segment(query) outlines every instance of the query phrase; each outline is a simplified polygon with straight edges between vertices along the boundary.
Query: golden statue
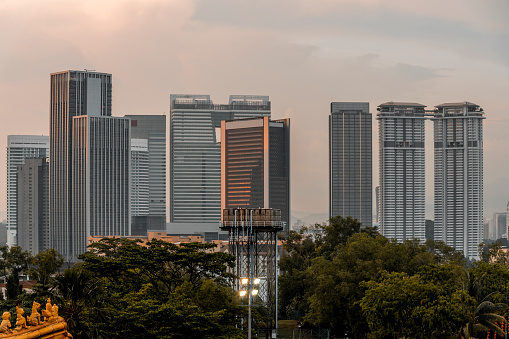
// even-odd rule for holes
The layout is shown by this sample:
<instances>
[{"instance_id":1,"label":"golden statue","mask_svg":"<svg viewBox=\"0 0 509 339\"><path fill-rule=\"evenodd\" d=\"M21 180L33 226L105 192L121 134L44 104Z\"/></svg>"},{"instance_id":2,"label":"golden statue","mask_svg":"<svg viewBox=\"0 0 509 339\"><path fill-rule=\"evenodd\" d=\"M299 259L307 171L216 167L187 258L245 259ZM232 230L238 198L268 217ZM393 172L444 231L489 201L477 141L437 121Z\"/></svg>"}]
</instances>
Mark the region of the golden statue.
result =
<instances>
[{"instance_id":1,"label":"golden statue","mask_svg":"<svg viewBox=\"0 0 509 339\"><path fill-rule=\"evenodd\" d=\"M32 307L32 311L31 315L27 318L28 323L33 326L36 326L41 324L40 318L40 314L38 311L41 305L38 303L34 301Z\"/></svg>"},{"instance_id":2,"label":"golden statue","mask_svg":"<svg viewBox=\"0 0 509 339\"><path fill-rule=\"evenodd\" d=\"M2 316L2 320L3 319L0 325L0 333L3 334L10 333L12 332L11 327L10 319L11 315L10 312L4 312Z\"/></svg>"},{"instance_id":3,"label":"golden statue","mask_svg":"<svg viewBox=\"0 0 509 339\"><path fill-rule=\"evenodd\" d=\"M42 315L44 316L44 320L45 322L49 321L51 317L53 312L52 311L51 299L49 297L47 300L46 309L44 310L42 310Z\"/></svg>"},{"instance_id":4,"label":"golden statue","mask_svg":"<svg viewBox=\"0 0 509 339\"><path fill-rule=\"evenodd\" d=\"M26 321L25 317L23 316L24 312L23 308L16 306L16 310L17 316L16 322L17 328L16 326L16 331L20 331L27 328Z\"/></svg>"},{"instance_id":5,"label":"golden statue","mask_svg":"<svg viewBox=\"0 0 509 339\"><path fill-rule=\"evenodd\" d=\"M55 303L52 307L52 314L50 318L49 317L49 322L51 322L55 321L59 318L58 313L58 307Z\"/></svg>"},{"instance_id":6,"label":"golden statue","mask_svg":"<svg viewBox=\"0 0 509 339\"><path fill-rule=\"evenodd\" d=\"M29 338L34 339L72 339L73 337L67 330L67 324L64 318L58 315L59 308L56 304L52 305L49 297L46 306L41 312L45 319L45 321L41 323L41 315L39 312L40 304L36 302L33 302L31 315L25 319L23 307L16 306L17 319L16 320L16 327L15 331L11 331L11 324L10 319L12 315L8 312L4 312L2 316L3 320L0 325L0 339L25 339Z\"/></svg>"}]
</instances>

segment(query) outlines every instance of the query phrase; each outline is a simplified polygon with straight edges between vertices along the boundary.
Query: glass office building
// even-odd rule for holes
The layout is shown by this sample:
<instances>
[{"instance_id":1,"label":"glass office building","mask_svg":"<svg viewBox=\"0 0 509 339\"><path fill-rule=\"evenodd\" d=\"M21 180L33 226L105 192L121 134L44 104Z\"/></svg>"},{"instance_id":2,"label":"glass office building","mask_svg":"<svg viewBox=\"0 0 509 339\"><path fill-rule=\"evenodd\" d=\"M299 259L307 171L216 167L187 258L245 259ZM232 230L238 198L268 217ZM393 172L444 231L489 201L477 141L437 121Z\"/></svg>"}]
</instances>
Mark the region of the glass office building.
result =
<instances>
[{"instance_id":1,"label":"glass office building","mask_svg":"<svg viewBox=\"0 0 509 339\"><path fill-rule=\"evenodd\" d=\"M288 231L290 216L290 119L285 119L272 121L267 117L260 118L242 119L222 122L221 165L221 209L244 208L250 209L257 208L269 208L281 210L281 220L287 224L285 231Z\"/></svg>"},{"instance_id":2,"label":"glass office building","mask_svg":"<svg viewBox=\"0 0 509 339\"><path fill-rule=\"evenodd\" d=\"M208 95L179 95L171 94L170 99L171 104L169 153L170 159L169 177L170 193L170 223L218 223L221 219L221 121L266 116L270 117L271 105L268 96L231 95L228 104L214 104Z\"/></svg>"}]
</instances>

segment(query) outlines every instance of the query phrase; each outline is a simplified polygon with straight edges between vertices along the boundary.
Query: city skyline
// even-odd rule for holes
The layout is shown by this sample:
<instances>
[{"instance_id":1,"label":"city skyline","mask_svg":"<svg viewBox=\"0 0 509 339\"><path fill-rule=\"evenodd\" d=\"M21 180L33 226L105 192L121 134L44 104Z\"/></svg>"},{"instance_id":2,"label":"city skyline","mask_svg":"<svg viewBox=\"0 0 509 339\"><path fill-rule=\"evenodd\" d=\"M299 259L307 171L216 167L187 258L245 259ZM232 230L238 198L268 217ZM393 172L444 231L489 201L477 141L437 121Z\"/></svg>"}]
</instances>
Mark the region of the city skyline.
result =
<instances>
[{"instance_id":1,"label":"city skyline","mask_svg":"<svg viewBox=\"0 0 509 339\"><path fill-rule=\"evenodd\" d=\"M168 93L208 93L219 102L226 102L229 93L269 94L273 103L271 119L292 118L292 209L308 213L328 212L328 184L327 117L331 101L369 101L371 107L394 99L420 102L430 105L440 102L469 100L480 105L489 113L484 126L484 195L485 217L504 209L509 189L508 159L498 157L499 150L509 148L509 140L505 132L509 126L505 98L509 85L509 26L506 20L509 14L507 1L453 1L446 5L438 1L410 4L395 0L384 2L362 0L337 3L326 1L289 4L258 2L231 3L219 0L214 6L206 2L114 1L105 5L95 1L80 5L55 1L50 5L29 1L4 3L0 5L0 24L3 32L15 32L7 38L0 59L1 68L0 89L3 94L1 105L0 147L5 149L7 134L48 134L48 74L59 69L94 69L115 74L114 110L123 114L169 114ZM426 204L429 218L433 213L433 153L426 154ZM0 182L5 182L5 152L0 152ZM378 145L373 142L373 173L377 173ZM0 184L0 210L5 212L5 187ZM432 126L426 126L427 149L432 141ZM376 174L373 178L373 188L379 184ZM376 124L372 139L377 140ZM267 24L258 25L261 19Z\"/></svg>"}]
</instances>

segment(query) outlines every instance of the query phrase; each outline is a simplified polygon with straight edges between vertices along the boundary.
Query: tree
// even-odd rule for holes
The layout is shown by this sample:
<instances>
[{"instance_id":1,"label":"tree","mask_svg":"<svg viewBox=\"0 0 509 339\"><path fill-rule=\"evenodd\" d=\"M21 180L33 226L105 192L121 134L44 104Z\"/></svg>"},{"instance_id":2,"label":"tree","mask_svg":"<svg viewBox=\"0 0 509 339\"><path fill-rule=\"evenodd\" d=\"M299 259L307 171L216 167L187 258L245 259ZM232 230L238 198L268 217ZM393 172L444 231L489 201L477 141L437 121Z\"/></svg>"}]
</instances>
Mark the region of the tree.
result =
<instances>
[{"instance_id":1,"label":"tree","mask_svg":"<svg viewBox=\"0 0 509 339\"><path fill-rule=\"evenodd\" d=\"M299 232L289 231L283 242L283 247L286 252L279 260L279 267L282 273L278 280L279 284L279 313L282 318L298 319L302 319L307 311L309 306L307 295L311 289L314 282L308 271L313 259L316 255L315 246L313 238L314 231L320 228L319 224L313 227L307 228L302 228Z\"/></svg>"},{"instance_id":2,"label":"tree","mask_svg":"<svg viewBox=\"0 0 509 339\"><path fill-rule=\"evenodd\" d=\"M364 232L371 236L375 236L379 233L372 227L366 227L361 229L361 223L356 219L349 216L345 218L340 216L336 216L329 219L329 224L323 227L324 235L317 238L315 242L317 249L317 253L326 257L332 257L340 245L344 245L350 237L359 232Z\"/></svg>"},{"instance_id":3,"label":"tree","mask_svg":"<svg viewBox=\"0 0 509 339\"><path fill-rule=\"evenodd\" d=\"M79 310L73 313L80 315L81 327L86 330L94 327L109 338L184 338L242 338L245 333L241 330L240 321L245 310L239 308L236 293L227 286L234 277L228 270L234 265L234 258L231 254L209 251L216 245L195 243L177 245L154 239L143 246L134 241L123 239L104 239L90 247L90 251L80 256L84 262L82 266L91 282L98 281L103 288L94 302L78 304L68 308ZM86 296L80 295L75 298L65 297L69 300L80 300Z\"/></svg>"},{"instance_id":4,"label":"tree","mask_svg":"<svg viewBox=\"0 0 509 339\"><path fill-rule=\"evenodd\" d=\"M507 309L507 305L502 303L494 303L487 299L491 298L496 292L486 297L487 298L477 305L471 314L469 321L461 331L461 338L468 339L475 339L472 335L476 332L482 332L483 336L485 336L488 330L502 337L507 334L500 326L501 323L507 325L507 320L502 316L496 313L504 309Z\"/></svg>"},{"instance_id":5,"label":"tree","mask_svg":"<svg viewBox=\"0 0 509 339\"><path fill-rule=\"evenodd\" d=\"M37 295L48 296L50 292L48 292L53 284L53 280L52 275L58 272L63 263L63 256L58 253L55 249L47 249L46 251L40 252L34 257L30 257L30 267L28 271L29 275L38 282L34 288Z\"/></svg>"},{"instance_id":6,"label":"tree","mask_svg":"<svg viewBox=\"0 0 509 339\"><path fill-rule=\"evenodd\" d=\"M431 265L426 267L424 272L411 276L405 273L385 272L380 282L372 281L362 283L367 289L365 295L359 303L369 325L370 331L368 338L457 338L459 330L468 319L468 308L474 301L465 291L458 289L453 282L452 276L456 274L453 266L452 272L450 266L443 266Z\"/></svg>"},{"instance_id":7,"label":"tree","mask_svg":"<svg viewBox=\"0 0 509 339\"><path fill-rule=\"evenodd\" d=\"M21 247L17 246L12 246L6 254L6 258L5 262L6 268L10 270L11 272L15 270L19 273L24 272L28 269L29 264L31 256L28 251L24 251Z\"/></svg>"},{"instance_id":8,"label":"tree","mask_svg":"<svg viewBox=\"0 0 509 339\"><path fill-rule=\"evenodd\" d=\"M82 264L77 264L71 268L66 270L55 278L56 292L55 290L54 295L60 305L60 313L67 322L70 331L77 338L88 338L90 333L94 333L94 321L99 317L95 317L96 313L101 313L101 305L103 293L100 280L94 277L92 273L85 269Z\"/></svg>"},{"instance_id":9,"label":"tree","mask_svg":"<svg viewBox=\"0 0 509 339\"><path fill-rule=\"evenodd\" d=\"M19 278L17 270L15 270L10 274L7 279L6 286L6 294L7 300L13 301L17 299L19 294L21 293L21 287L19 283Z\"/></svg>"}]
</instances>

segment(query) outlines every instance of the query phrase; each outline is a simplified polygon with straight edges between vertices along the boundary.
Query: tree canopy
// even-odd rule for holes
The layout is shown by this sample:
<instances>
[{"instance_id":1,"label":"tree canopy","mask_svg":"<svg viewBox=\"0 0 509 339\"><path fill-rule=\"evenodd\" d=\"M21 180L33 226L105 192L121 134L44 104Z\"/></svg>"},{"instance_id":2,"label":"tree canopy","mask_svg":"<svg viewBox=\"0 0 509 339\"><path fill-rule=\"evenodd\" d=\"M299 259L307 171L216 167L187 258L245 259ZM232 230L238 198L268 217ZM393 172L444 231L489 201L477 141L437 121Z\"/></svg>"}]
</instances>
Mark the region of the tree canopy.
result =
<instances>
[{"instance_id":1,"label":"tree canopy","mask_svg":"<svg viewBox=\"0 0 509 339\"><path fill-rule=\"evenodd\" d=\"M484 255L487 259L471 264L457 251L442 242L410 240L399 242L385 238L371 227L363 228L355 218L331 217L329 225L316 225L310 229L289 233L284 242L285 254L280 261L281 276L279 280L280 296L280 313L283 318L302 320L309 326L330 328L334 336L356 338L457 338L466 324L475 322L474 309L484 297L496 291L500 292L493 302L501 302L500 296L508 295L508 265L499 248L494 247ZM498 261L492 262L494 256Z\"/></svg>"}]
</instances>

